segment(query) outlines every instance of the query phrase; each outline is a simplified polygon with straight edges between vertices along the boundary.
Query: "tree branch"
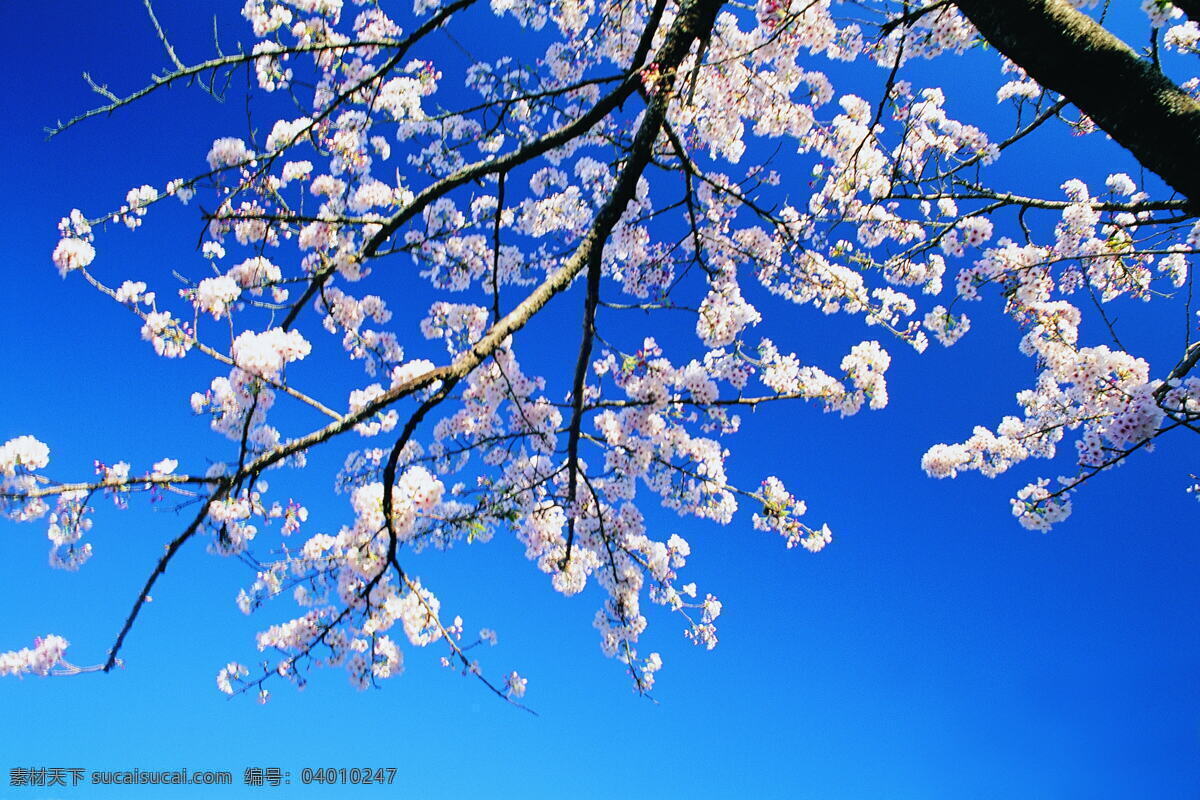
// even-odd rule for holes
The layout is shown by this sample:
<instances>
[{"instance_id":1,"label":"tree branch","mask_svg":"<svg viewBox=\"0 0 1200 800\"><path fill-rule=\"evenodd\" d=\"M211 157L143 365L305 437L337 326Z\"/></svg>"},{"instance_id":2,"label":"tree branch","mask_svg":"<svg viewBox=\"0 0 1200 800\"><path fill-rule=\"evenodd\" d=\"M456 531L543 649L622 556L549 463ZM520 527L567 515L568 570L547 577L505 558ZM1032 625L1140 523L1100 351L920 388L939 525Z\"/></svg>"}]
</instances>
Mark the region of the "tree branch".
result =
<instances>
[{"instance_id":1,"label":"tree branch","mask_svg":"<svg viewBox=\"0 0 1200 800\"><path fill-rule=\"evenodd\" d=\"M1180 9L1193 21L1200 22L1200 0L1172 0L1173 5Z\"/></svg>"},{"instance_id":2,"label":"tree branch","mask_svg":"<svg viewBox=\"0 0 1200 800\"><path fill-rule=\"evenodd\" d=\"M994 47L1027 72L1036 82L1063 95L1141 162L1196 205L1200 202L1200 105L1127 45L1089 17L1073 8L1066 0L956 0L959 8Z\"/></svg>"},{"instance_id":3,"label":"tree branch","mask_svg":"<svg viewBox=\"0 0 1200 800\"><path fill-rule=\"evenodd\" d=\"M640 72L657 28L657 16L652 15L651 23L643 33L634 61L620 86L582 115L535 140L501 157L489 157L465 166L425 188L405 207L389 218L362 248L360 258L365 260L375 256L383 245L394 233L436 201L458 187L491 174L502 174L584 134L624 103L640 84ZM330 263L314 275L311 283L281 325L285 330L291 326L301 310L335 273L336 267Z\"/></svg>"},{"instance_id":4,"label":"tree branch","mask_svg":"<svg viewBox=\"0 0 1200 800\"><path fill-rule=\"evenodd\" d=\"M212 504L219 502L226 496L232 484L232 480L221 484L204 503L200 511L186 529L167 545L165 552L148 578L137 598L120 631L103 667L105 673L109 672L119 663L118 656L127 635L131 629L157 580L165 571L170 562L179 550L199 529L207 515Z\"/></svg>"}]
</instances>

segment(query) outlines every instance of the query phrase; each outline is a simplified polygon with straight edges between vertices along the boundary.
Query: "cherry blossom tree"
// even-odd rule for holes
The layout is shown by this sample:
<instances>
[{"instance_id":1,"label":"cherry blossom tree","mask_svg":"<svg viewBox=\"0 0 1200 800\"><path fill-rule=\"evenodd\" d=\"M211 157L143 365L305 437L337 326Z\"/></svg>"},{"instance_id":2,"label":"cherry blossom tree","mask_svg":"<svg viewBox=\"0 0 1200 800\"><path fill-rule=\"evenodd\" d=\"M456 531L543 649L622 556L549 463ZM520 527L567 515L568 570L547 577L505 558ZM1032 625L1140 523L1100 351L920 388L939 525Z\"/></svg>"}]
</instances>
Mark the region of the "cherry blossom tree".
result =
<instances>
[{"instance_id":1,"label":"cherry blossom tree","mask_svg":"<svg viewBox=\"0 0 1200 800\"><path fill-rule=\"evenodd\" d=\"M294 603L297 616L258 633L256 667L232 661L216 677L221 691L267 693L271 682L302 682L314 666L341 666L360 687L400 674L406 648L441 647L443 661L517 704L527 688L518 672L483 666L473 649L497 639L488 628L474 636L409 566L420 551L514 535L554 590L570 596L597 584L596 626L604 652L623 666L639 692L651 691L663 657L642 647L647 602L679 613L687 639L712 649L721 601L685 578L690 543L646 525L650 505L719 524L749 525L817 554L833 535L777 477L735 487L725 469L743 412L765 403L806 403L845 417L888 405L889 349L953 345L971 332L967 307L995 307L1015 323L1015 346L1036 365L1036 380L1017 391L1013 414L954 443L930 444L919 465L936 479L974 470L992 478L1029 459L1053 459L1062 475L1030 482L1010 502L1018 524L1042 532L1067 518L1083 484L1152 449L1159 436L1198 432L1200 392L1190 301L1200 192L1200 80L1186 75L1187 58L1200 51L1200 3L1143 2L1150 46L1138 53L1111 31L1096 0L914 2L803 0L415 0L414 4L332 0L246 0L242 13L255 38L252 47L187 65L147 5L170 65L144 87L123 96L95 83L104 104L56 127L56 133L175 85L194 84L215 95L245 71L272 117L221 137L163 184L134 187L114 210L70 210L51 258L65 279L86 281L137 319L145 343L164 359L205 359L213 375L189 400L216 434L211 453L178 452L154 464L96 463L96 475L68 482L49 475L50 448L29 434L0 445L0 509L13 520L48 524L51 566L78 570L93 553L87 537L95 504L172 497L190 514L149 572L103 663L77 668L58 634L0 656L0 674L103 672L118 666L150 592L181 549L204 541L211 553L254 565L239 608ZM1064 126L1083 139L1112 136L1111 154L1144 166L1137 179L1115 169L1101 186L1064 174L1059 195L1026 196L1003 184L997 164L1028 158L1039 137ZM105 229L142 227L169 202L197 208L206 227L187 275L127 275L103 257ZM860 322L863 339L832 364L807 361L805 335L778 342L754 333L770 297ZM1153 365L1121 344L1108 309L1132 299L1183 309L1182 346L1173 363ZM998 105L986 119L961 121L928 76L987 50ZM439 61L439 32L481 24L503 27L530 54L450 68ZM550 303L578 309L571 365L529 365L527 329ZM346 397L293 379L297 363L350 360L366 374ZM345 524L333 533L310 530L301 494L331 490L346 495ZM335 475L308 476L305 461L317 448L341 448L345 466ZM833 78L854 69L879 89L870 98L838 89ZM418 274L436 301L398 301L393 286Z\"/></svg>"}]
</instances>

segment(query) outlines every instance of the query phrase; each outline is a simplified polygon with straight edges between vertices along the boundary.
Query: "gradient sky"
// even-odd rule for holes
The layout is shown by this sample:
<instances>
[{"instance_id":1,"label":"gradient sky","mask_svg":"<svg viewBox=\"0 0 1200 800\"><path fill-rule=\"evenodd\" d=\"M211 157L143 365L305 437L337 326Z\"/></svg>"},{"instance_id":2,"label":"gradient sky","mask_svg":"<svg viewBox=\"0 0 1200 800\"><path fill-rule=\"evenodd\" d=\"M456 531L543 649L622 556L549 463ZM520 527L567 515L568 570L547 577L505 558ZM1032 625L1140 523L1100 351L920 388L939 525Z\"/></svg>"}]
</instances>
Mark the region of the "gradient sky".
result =
<instances>
[{"instance_id":1,"label":"gradient sky","mask_svg":"<svg viewBox=\"0 0 1200 800\"><path fill-rule=\"evenodd\" d=\"M931 443L958 440L1016 410L1013 394L1033 380L1034 365L1016 352L1017 331L991 300L972 309L973 331L959 345L918 356L891 344L890 407L843 421L806 406L764 408L745 417L745 432L732 442L731 478L746 486L775 473L809 504L809 523L829 522L835 542L815 556L752 529L747 508L726 528L656 512L648 520L660 539L679 531L694 549L684 576L724 602L716 651L698 651L682 639L680 622L655 607L643 651L661 651L665 664L653 703L634 694L617 664L602 657L591 622L599 592L562 599L509 537L420 558L418 573L469 626L497 628L501 644L481 654L493 675L515 668L528 677L531 717L436 664L440 649L406 650L406 673L377 690L354 691L340 669L317 674L302 693L280 682L267 706L217 693L213 677L226 660L254 663L253 632L291 616L286 602L244 618L232 600L253 575L192 543L171 567L125 645L126 668L109 675L0 681L0 798L309 796L536 797L1195 798L1200 784L1200 709L1196 501L1183 492L1197 466L1193 442L1173 439L1080 490L1071 520L1045 536L1016 525L1006 499L1033 477L1067 470L1065 463L1035 463L996 479L928 480L918 465ZM158 360L129 314L73 276L64 282L49 261L58 218L75 206L93 213L117 204L129 188L199 170L212 139L245 129L245 108L236 91L225 105L183 88L45 142L42 127L96 103L79 73L126 91L166 64L139 1L85 2L0 3L11 59L0 81L8 138L0 163L7 286L0 298L0 360L8 369L0 404L0 442L27 432L50 444L54 477L85 478L95 458L144 466L167 455L191 465L228 455L225 443L190 413L186 398L218 373L200 359ZM145 577L183 519L140 503L121 515L97 502L93 560L75 575L47 568L44 526L0 522L0 650L23 647L47 632L67 637L75 663L101 662ZM101 237L97 271L127 279L196 270L199 224L184 209L149 218L142 232ZM28 789L7 786L11 767L231 770L234 787ZM1026 150L1010 169L1028 190L1048 193L1073 174L1099 183L1107 172L1134 168L1098 136L1081 143L1062 136ZM853 324L764 300L778 314L763 331L818 361L867 336ZM1122 334L1167 366L1182 340L1183 308L1120 306ZM344 450L315 457L311 472L271 479L311 485L309 532L335 529L349 519L349 504L327 487ZM1000 80L990 59L965 59L948 86L952 114L995 114L992 95ZM211 54L211 14L164 5L159 11L186 61ZM398 787L300 787L304 767L396 767ZM549 361L557 357L555 326L578 327L574 294L527 333L527 346ZM288 769L294 782L286 789L241 787L242 771L252 766ZM215 3L224 45L250 39L233 2ZM846 84L879 90L883 74L843 68ZM913 73L945 84L936 68L949 60Z\"/></svg>"}]
</instances>

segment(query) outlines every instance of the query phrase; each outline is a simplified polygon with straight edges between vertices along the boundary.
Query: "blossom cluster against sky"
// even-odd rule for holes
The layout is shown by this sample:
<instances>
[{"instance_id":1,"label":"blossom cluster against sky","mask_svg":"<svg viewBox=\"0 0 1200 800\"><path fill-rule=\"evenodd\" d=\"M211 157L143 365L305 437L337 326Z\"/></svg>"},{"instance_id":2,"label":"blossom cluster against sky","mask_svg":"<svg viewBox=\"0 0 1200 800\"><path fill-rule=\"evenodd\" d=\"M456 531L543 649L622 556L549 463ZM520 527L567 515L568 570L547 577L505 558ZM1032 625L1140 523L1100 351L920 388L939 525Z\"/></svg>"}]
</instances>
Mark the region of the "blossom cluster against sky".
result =
<instances>
[{"instance_id":1,"label":"blossom cluster against sky","mask_svg":"<svg viewBox=\"0 0 1200 800\"><path fill-rule=\"evenodd\" d=\"M225 769L314 767L396 766L403 791L415 796L596 796L647 791L679 796L948 797L1183 797L1199 783L1197 682L1195 500L1183 492L1195 465L1181 440L1092 483L1070 521L1046 536L1018 528L1007 505L1017 479L932 481L919 468L923 451L1013 411L1012 392L1030 378L1031 364L1015 352L1017 333L994 315L978 314L970 336L952 350L900 359L892 369L889 408L841 422L808 407L761 409L748 418L736 469L747 484L776 473L836 530L832 545L810 557L751 527L748 509L725 528L663 514L652 523L684 533L693 545L691 576L724 602L720 644L712 653L690 647L669 618L658 619L654 636L668 667L651 703L630 693L627 682L597 650L590 603L555 596L504 537L421 567L466 619L501 631L491 656L520 666L537 719L511 708L437 664L436 653L409 652L405 675L378 691L357 692L339 671L317 676L303 693L280 687L267 707L218 694L212 677L229 658L253 659L253 634L265 620L243 618L233 602L246 577L196 548L173 565L130 640L126 668L110 675L0 681L0 769L29 766ZM0 355L9 371L0 407L0 442L30 432L51 445L57 475L88 474L93 459L155 461L190 446L203 454L214 439L186 404L197 376L156 356L124 313L78 281L62 280L49 260L57 220L72 207L108 208L132 186L174 178L181 163L200 168L213 140L245 122L237 96L222 106L196 91L179 90L45 142L42 127L96 103L79 73L127 89L166 64L139 2L100 5L63 2L0 8L13 38L13 64L37 64L36 75L11 69L2 79L10 139L1 169L9 247L0 328ZM79 574L49 571L43 527L2 524L0 648L19 647L50 630L64 633L80 661L101 660L160 549L181 523L172 513L136 512L98 516L95 559ZM108 243L127 273L169 271L188 258L200 227L178 215ZM211 53L209 12L160 8L183 57L197 59ZM1030 172L1088 169L1079 157L1048 151L1027 155ZM243 35L236 2L215 3L223 37ZM342 524L344 497L311 507L314 525ZM543 330L577 330L577 308L562 307ZM983 108L999 75L953 75L957 87L980 81ZM244 791L186 787L180 796L217 797ZM50 794L2 787L0 797Z\"/></svg>"}]
</instances>

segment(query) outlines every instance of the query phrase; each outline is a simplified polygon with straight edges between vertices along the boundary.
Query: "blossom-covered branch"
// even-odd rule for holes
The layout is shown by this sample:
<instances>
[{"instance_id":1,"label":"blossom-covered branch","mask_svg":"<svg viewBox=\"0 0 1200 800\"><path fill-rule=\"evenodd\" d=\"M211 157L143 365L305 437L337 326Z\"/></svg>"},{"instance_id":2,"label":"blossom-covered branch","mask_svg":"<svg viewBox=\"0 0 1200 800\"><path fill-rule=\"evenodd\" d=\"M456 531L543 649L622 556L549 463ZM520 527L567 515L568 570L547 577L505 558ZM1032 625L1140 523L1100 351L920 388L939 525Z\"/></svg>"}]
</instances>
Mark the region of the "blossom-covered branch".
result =
<instances>
[{"instance_id":1,"label":"blossom-covered branch","mask_svg":"<svg viewBox=\"0 0 1200 800\"><path fill-rule=\"evenodd\" d=\"M212 455L183 454L143 466L97 463L95 479L62 481L49 477L50 447L30 435L0 445L0 510L20 522L46 518L52 565L76 570L90 558L94 505L176 495L192 517L165 540L102 668L133 658L135 624L178 553L195 540L253 571L236 604L248 614L288 594L299 613L257 634L258 668L222 658L217 687L267 697L273 679L303 683L310 668L340 666L362 688L402 673L403 647L446 647L442 662L518 705L528 686L519 672L484 669L465 624L417 574L431 553L509 533L559 594L594 592L600 646L648 694L664 661L660 648L643 653L655 604L681 617L686 639L713 648L722 601L681 578L693 545L649 516L656 505L687 519L751 526L813 554L834 543L830 527L803 522L809 505L773 474L735 482L731 465L745 409L792 402L797 426L812 407L844 417L888 407L894 346L918 351L970 341L973 308L995 307L1014 328L1014 348L1037 367L1032 386L1016 388L1015 414L958 442L920 445L911 462L938 479L973 471L995 478L1039 458L1059 464L1057 484L1035 474L1015 484L1010 506L1022 526L1042 531L1066 520L1083 487L1170 437L1200 431L1200 383L1191 294L1199 240L1186 129L1199 80L1163 76L1200 48L1200 30L1169 4L1149 4L1145 24L1163 32L1157 67L1114 40L1087 1L1001 4L780 0L414 1L410 9L328 0L246 0L242 11L257 41L249 50L185 66L155 19L172 67L140 90L120 96L60 127L118 110L164 87L245 70L252 76L249 135L214 130L212 147L157 185L135 186L107 212L67 214L51 259L65 279L81 278L124 308L155 356L178 360L196 386L187 403L218 437ZM113 228L169 223L172 202L200 198L201 246L172 275L128 275L102 244ZM1127 147L1101 175L1063 175L1032 188L993 164L1020 161L1056 133L1087 137L1098 125ZM996 110L957 102L912 64L977 50L983 34L994 46ZM1113 310L1133 301L1183 308L1182 350L1150 354L1129 351ZM345 461L330 483L348 498L345 523L325 532L309 519L310 455L319 448ZM439 31L499 26L527 47L457 67L438 50ZM67 640L53 635L0 657L0 673L80 672L62 660ZM1140 111L1076 85L1091 68L1123 72L1115 86L1145 89ZM836 87L826 64L854 61L877 91L866 97ZM820 316L841 315L861 330L829 360ZM557 295L574 293L583 318L563 337ZM283 90L298 107L282 116L275 98ZM1164 179L1135 181L1137 161Z\"/></svg>"}]
</instances>

